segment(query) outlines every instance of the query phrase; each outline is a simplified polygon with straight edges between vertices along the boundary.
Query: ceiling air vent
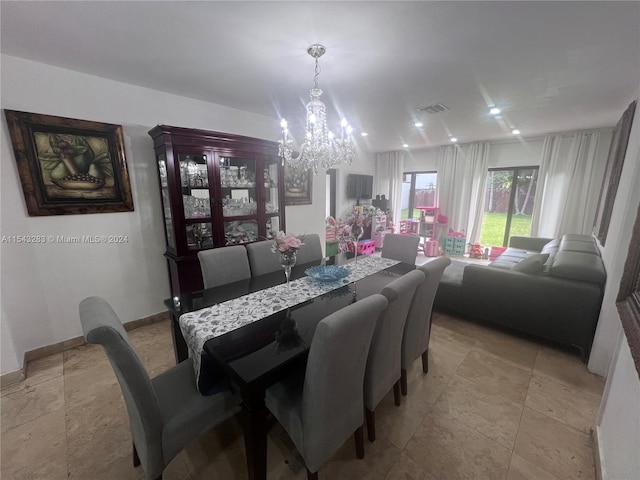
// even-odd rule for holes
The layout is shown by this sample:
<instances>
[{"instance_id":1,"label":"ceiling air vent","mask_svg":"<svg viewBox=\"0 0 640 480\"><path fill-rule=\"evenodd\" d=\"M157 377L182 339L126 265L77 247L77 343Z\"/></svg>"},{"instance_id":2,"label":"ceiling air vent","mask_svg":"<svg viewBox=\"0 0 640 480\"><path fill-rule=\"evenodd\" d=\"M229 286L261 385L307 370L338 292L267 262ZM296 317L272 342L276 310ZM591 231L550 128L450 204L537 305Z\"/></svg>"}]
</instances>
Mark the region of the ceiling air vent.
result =
<instances>
[{"instance_id":1,"label":"ceiling air vent","mask_svg":"<svg viewBox=\"0 0 640 480\"><path fill-rule=\"evenodd\" d=\"M433 114L439 113L444 111L449 110L449 107L441 103L440 103L432 105L423 107L421 107L417 108L418 111Z\"/></svg>"}]
</instances>

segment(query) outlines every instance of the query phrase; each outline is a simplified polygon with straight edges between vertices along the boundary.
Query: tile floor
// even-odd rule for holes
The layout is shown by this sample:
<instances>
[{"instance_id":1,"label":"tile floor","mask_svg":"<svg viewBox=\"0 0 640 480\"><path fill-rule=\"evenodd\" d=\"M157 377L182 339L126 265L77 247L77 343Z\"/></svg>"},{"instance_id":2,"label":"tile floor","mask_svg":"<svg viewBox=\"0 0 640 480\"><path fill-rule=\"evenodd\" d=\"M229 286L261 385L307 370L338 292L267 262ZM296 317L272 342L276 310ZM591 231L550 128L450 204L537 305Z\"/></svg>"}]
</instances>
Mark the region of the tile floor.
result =
<instances>
[{"instance_id":1,"label":"tile floor","mask_svg":"<svg viewBox=\"0 0 640 480\"><path fill-rule=\"evenodd\" d=\"M589 373L576 355L455 317L435 314L429 357L430 371L424 376L418 359L409 374L409 394L397 408L389 394L376 411L378 440L372 444L365 441L365 459L356 460L353 441L349 440L319 472L322 479L448 480L459 479L595 479L590 429L594 422L605 380ZM133 469L131 461L131 440L125 408L113 371L100 347L84 346L29 363L26 381L1 389L1 478L5 480L22 479L123 480L144 478L141 469ZM235 416L190 444L165 470L165 480L218 479L246 479L242 431ZM169 321L165 321L133 330L130 335L152 377L172 365L173 356ZM307 475L300 458L281 426L272 421L268 442L269 479L304 479Z\"/></svg>"}]
</instances>

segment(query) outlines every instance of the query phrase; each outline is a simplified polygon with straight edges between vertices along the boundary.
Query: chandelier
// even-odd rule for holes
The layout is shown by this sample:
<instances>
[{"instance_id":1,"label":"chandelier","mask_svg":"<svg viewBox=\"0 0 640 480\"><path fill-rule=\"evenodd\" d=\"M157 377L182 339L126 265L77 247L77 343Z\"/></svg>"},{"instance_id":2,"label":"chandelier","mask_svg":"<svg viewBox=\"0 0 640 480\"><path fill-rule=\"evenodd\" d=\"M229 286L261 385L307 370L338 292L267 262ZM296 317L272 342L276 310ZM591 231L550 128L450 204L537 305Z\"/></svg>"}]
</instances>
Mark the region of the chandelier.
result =
<instances>
[{"instance_id":1,"label":"chandelier","mask_svg":"<svg viewBox=\"0 0 640 480\"><path fill-rule=\"evenodd\" d=\"M279 156L289 165L295 168L307 170L312 169L315 175L321 170L331 168L342 163L351 164L355 155L355 148L351 136L352 129L344 118L341 122L341 132L339 140L327 127L326 116L326 105L319 99L323 92L318 86L318 77L320 72L318 60L326 51L325 46L318 44L313 44L307 48L307 52L315 61L314 87L310 91L310 100L306 107L306 126L305 139L297 153L294 149L294 141L290 138L286 120L282 119L280 125L282 129L282 138L279 142Z\"/></svg>"}]
</instances>

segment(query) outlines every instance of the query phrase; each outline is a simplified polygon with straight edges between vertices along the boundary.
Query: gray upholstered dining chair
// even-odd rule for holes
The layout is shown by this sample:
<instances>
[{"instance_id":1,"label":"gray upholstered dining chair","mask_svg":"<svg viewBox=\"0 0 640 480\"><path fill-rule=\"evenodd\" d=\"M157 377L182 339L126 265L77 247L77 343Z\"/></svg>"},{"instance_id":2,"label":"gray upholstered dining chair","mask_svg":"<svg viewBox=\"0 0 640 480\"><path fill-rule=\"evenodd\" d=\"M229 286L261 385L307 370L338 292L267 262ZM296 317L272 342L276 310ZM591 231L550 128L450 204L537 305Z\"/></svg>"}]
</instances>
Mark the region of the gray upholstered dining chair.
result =
<instances>
[{"instance_id":1,"label":"gray upholstered dining chair","mask_svg":"<svg viewBox=\"0 0 640 480\"><path fill-rule=\"evenodd\" d=\"M265 402L267 407L286 430L305 461L308 479L317 479L317 471L344 443L350 435L355 434L357 458L364 458L363 427L363 378L372 335L377 322L387 304L385 297L379 294L374 294L333 313L318 323L311 343L305 372L285 378L266 390Z\"/></svg>"},{"instance_id":2,"label":"gray upholstered dining chair","mask_svg":"<svg viewBox=\"0 0 640 480\"><path fill-rule=\"evenodd\" d=\"M203 280L204 288L210 288L250 278L251 274L247 251L244 246L236 245L205 250L198 252L198 259L200 264Z\"/></svg>"},{"instance_id":3,"label":"gray upholstered dining chair","mask_svg":"<svg viewBox=\"0 0 640 480\"><path fill-rule=\"evenodd\" d=\"M282 270L280 263L279 255L272 252L273 240L265 240L247 244L246 249L248 255L252 276L257 276L280 270Z\"/></svg>"},{"instance_id":4,"label":"gray upholstered dining chair","mask_svg":"<svg viewBox=\"0 0 640 480\"><path fill-rule=\"evenodd\" d=\"M413 235L391 234L389 233L384 236L384 241L381 253L381 257L401 261L406 263L415 264L420 237Z\"/></svg>"},{"instance_id":5,"label":"gray upholstered dining chair","mask_svg":"<svg viewBox=\"0 0 640 480\"><path fill-rule=\"evenodd\" d=\"M176 455L191 441L211 426L234 413L240 399L226 390L211 396L203 396L197 391L194 369L191 359L184 361L151 379L140 360L120 320L109 304L101 297L88 297L81 302L79 308L80 319L85 339L89 343L102 345L115 372L123 394L129 417L134 447L134 466L142 465L147 480L161 479L163 470Z\"/></svg>"},{"instance_id":6,"label":"gray upholstered dining chair","mask_svg":"<svg viewBox=\"0 0 640 480\"><path fill-rule=\"evenodd\" d=\"M371 344L366 369L364 383L364 401L368 438L371 442L375 441L375 408L393 387L395 404L399 406L401 402L400 391L401 367L401 345L404 328L411 302L417 287L424 281L424 274L418 270L414 270L393 281L383 288L381 292L388 300L388 306L385 313L378 321Z\"/></svg>"},{"instance_id":7,"label":"gray upholstered dining chair","mask_svg":"<svg viewBox=\"0 0 640 480\"><path fill-rule=\"evenodd\" d=\"M318 234L306 234L300 237L303 241L303 245L301 245L297 253L297 264L309 263L310 262L319 261L323 258L321 242Z\"/></svg>"},{"instance_id":8,"label":"gray upholstered dining chair","mask_svg":"<svg viewBox=\"0 0 640 480\"><path fill-rule=\"evenodd\" d=\"M403 395L407 396L407 371L413 361L422 356L423 373L428 373L428 350L430 337L432 309L437 289L444 271L451 263L450 257L441 256L417 268L425 274L425 279L418 287L414 295L407 317L402 341L401 358L401 390Z\"/></svg>"}]
</instances>

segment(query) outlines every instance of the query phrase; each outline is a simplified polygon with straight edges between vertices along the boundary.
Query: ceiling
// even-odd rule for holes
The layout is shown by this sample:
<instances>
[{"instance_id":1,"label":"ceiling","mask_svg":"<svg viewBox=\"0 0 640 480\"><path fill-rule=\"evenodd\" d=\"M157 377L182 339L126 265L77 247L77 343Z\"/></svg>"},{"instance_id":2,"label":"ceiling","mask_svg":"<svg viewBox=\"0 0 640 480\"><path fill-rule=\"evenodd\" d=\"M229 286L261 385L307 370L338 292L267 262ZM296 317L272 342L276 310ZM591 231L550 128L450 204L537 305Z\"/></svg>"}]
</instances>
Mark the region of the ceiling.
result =
<instances>
[{"instance_id":1,"label":"ceiling","mask_svg":"<svg viewBox=\"0 0 640 480\"><path fill-rule=\"evenodd\" d=\"M463 142L512 138L511 128L518 128L524 138L545 133L614 125L640 85L640 2L526 2L385 1L281 2L155 2L135 1L25 2L1 1L1 53L274 117L274 140L278 136L280 116L287 118L295 136L296 124L304 120L304 106L313 83L314 63L305 50L312 43L323 43L328 51L320 60L319 86L323 89L330 124L337 125L342 115L354 126L358 145L370 151L400 150L404 142L413 150L446 144L451 134ZM420 113L417 108L443 102L450 110L436 114ZM487 112L492 103L502 109L501 118L495 118ZM414 127L414 121L423 121L424 127Z\"/></svg>"}]
</instances>

